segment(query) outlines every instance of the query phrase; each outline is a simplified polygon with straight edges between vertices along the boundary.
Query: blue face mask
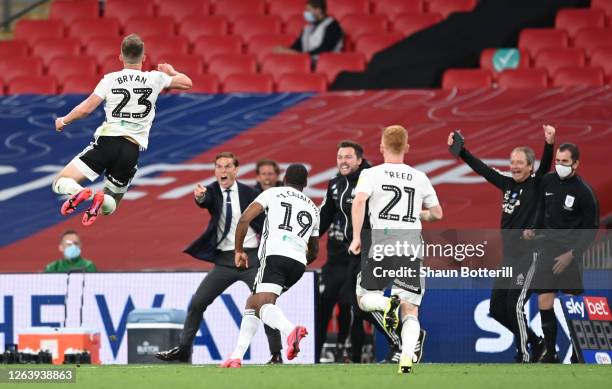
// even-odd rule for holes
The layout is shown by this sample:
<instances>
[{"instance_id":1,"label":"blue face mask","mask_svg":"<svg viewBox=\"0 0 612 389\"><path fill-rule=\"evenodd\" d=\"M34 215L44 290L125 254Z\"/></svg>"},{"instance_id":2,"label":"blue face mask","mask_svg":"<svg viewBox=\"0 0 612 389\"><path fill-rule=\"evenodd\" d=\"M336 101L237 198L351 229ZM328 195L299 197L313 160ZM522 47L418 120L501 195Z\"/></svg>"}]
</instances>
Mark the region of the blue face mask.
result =
<instances>
[{"instance_id":1,"label":"blue face mask","mask_svg":"<svg viewBox=\"0 0 612 389\"><path fill-rule=\"evenodd\" d=\"M312 12L310 11L304 11L303 15L306 22L308 23L312 23L316 22L316 18Z\"/></svg>"},{"instance_id":2,"label":"blue face mask","mask_svg":"<svg viewBox=\"0 0 612 389\"><path fill-rule=\"evenodd\" d=\"M79 258L81 253L81 250L79 246L75 245L69 245L64 249L63 253L65 258L71 260L75 260Z\"/></svg>"}]
</instances>

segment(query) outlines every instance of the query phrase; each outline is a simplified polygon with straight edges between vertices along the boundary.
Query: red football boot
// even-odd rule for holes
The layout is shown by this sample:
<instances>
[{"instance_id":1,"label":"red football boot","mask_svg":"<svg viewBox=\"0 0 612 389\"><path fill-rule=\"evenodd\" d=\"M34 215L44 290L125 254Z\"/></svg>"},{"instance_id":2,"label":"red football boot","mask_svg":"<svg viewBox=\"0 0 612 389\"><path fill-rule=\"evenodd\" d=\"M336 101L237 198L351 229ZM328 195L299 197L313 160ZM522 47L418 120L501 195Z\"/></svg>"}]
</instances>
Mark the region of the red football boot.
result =
<instances>
[{"instance_id":1,"label":"red football boot","mask_svg":"<svg viewBox=\"0 0 612 389\"><path fill-rule=\"evenodd\" d=\"M239 359L232 359L230 358L218 366L221 368L241 368L241 360Z\"/></svg>"},{"instance_id":2,"label":"red football boot","mask_svg":"<svg viewBox=\"0 0 612 389\"><path fill-rule=\"evenodd\" d=\"M84 201L88 200L91 196L92 192L90 188L85 188L77 193L73 195L67 200L63 204L60 211L63 216L68 215L74 212L79 204Z\"/></svg>"},{"instance_id":3,"label":"red football boot","mask_svg":"<svg viewBox=\"0 0 612 389\"><path fill-rule=\"evenodd\" d=\"M82 223L85 226L89 226L94 223L98 215L104 200L104 195L103 191L97 191L93 198L92 204L88 210L83 214Z\"/></svg>"},{"instance_id":4,"label":"red football boot","mask_svg":"<svg viewBox=\"0 0 612 389\"><path fill-rule=\"evenodd\" d=\"M294 359L298 354L300 350L299 348L299 344L302 338L306 337L308 333L306 328L302 326L297 326L291 332L287 338L287 359L290 360Z\"/></svg>"}]
</instances>

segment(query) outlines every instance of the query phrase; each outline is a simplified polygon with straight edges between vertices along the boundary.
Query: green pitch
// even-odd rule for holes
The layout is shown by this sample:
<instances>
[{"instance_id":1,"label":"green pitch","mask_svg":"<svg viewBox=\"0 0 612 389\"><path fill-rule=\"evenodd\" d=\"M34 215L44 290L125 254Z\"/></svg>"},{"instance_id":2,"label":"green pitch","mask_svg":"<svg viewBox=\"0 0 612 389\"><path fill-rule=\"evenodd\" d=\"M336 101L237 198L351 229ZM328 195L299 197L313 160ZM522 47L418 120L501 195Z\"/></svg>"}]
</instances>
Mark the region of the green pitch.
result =
<instances>
[{"instance_id":1,"label":"green pitch","mask_svg":"<svg viewBox=\"0 0 612 389\"><path fill-rule=\"evenodd\" d=\"M404 388L420 389L425 388L458 388L481 389L506 388L516 389L527 388L586 388L590 389L603 388L609 389L612 382L612 366L592 365L530 365L508 364L422 364L415 367L414 373L406 375L397 374L397 365L365 365L248 366L238 369L221 369L214 366L180 365L80 366L76 371L77 384L61 384L64 388L145 389L159 388L176 389L184 388L279 389L293 389L297 388L314 389L359 388L376 389L391 388L395 389ZM28 384L27 387L42 387L42 385Z\"/></svg>"}]
</instances>

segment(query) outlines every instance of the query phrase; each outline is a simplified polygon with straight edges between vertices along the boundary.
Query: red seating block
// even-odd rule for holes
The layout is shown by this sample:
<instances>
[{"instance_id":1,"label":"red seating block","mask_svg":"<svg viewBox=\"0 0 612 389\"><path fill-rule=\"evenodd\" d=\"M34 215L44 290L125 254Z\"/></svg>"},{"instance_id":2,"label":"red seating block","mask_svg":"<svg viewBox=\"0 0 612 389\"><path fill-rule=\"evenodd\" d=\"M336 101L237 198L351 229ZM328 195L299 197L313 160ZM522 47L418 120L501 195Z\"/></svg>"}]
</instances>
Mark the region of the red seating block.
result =
<instances>
[{"instance_id":1,"label":"red seating block","mask_svg":"<svg viewBox=\"0 0 612 389\"><path fill-rule=\"evenodd\" d=\"M271 54L266 56L262 64L261 70L263 73L273 74L277 81L283 74L290 73L309 73L310 71L311 63L310 56L306 54Z\"/></svg>"},{"instance_id":2,"label":"red seating block","mask_svg":"<svg viewBox=\"0 0 612 389\"><path fill-rule=\"evenodd\" d=\"M210 10L210 2L207 0L193 0L169 1L166 0L158 2L158 15L171 17L176 23L180 23L184 19L188 17L207 16Z\"/></svg>"},{"instance_id":3,"label":"red seating block","mask_svg":"<svg viewBox=\"0 0 612 389\"><path fill-rule=\"evenodd\" d=\"M499 74L498 86L510 89L535 88L546 88L548 84L548 76L545 69L515 69L511 70L506 70Z\"/></svg>"},{"instance_id":4,"label":"red seating block","mask_svg":"<svg viewBox=\"0 0 612 389\"><path fill-rule=\"evenodd\" d=\"M536 56L540 50L547 48L551 48L568 47L569 39L568 33L564 30L550 29L532 29L528 28L522 30L519 37L519 48L527 50L533 58Z\"/></svg>"},{"instance_id":5,"label":"red seating block","mask_svg":"<svg viewBox=\"0 0 612 389\"><path fill-rule=\"evenodd\" d=\"M53 94L57 93L57 83L54 77L50 76L37 76L31 75L29 76L19 76L12 79L7 88L8 94Z\"/></svg>"},{"instance_id":6,"label":"red seating block","mask_svg":"<svg viewBox=\"0 0 612 389\"><path fill-rule=\"evenodd\" d=\"M608 18L612 18L612 1L608 0L591 0L591 9L600 9L604 11L608 17Z\"/></svg>"},{"instance_id":7,"label":"red seating block","mask_svg":"<svg viewBox=\"0 0 612 389\"><path fill-rule=\"evenodd\" d=\"M27 41L14 39L10 40L0 41L0 58L3 59L14 57L24 57L28 55L28 45Z\"/></svg>"},{"instance_id":8,"label":"red seating block","mask_svg":"<svg viewBox=\"0 0 612 389\"><path fill-rule=\"evenodd\" d=\"M556 28L565 30L574 38L580 29L585 28L598 27L602 28L605 27L605 11L598 9L562 9L557 12L555 24Z\"/></svg>"},{"instance_id":9,"label":"red seating block","mask_svg":"<svg viewBox=\"0 0 612 389\"><path fill-rule=\"evenodd\" d=\"M347 15L352 14L369 14L370 11L369 0L327 0L327 13L335 18L339 20Z\"/></svg>"},{"instance_id":10,"label":"red seating block","mask_svg":"<svg viewBox=\"0 0 612 389\"><path fill-rule=\"evenodd\" d=\"M190 16L182 20L182 22L178 24L180 34L186 37L192 43L196 41L199 37L211 35L214 36L227 35L229 28L229 21L223 16Z\"/></svg>"},{"instance_id":11,"label":"red seating block","mask_svg":"<svg viewBox=\"0 0 612 389\"><path fill-rule=\"evenodd\" d=\"M594 67L598 67L602 68L607 76L610 77L612 76L612 48L601 48L596 50L595 50L590 59L590 66Z\"/></svg>"},{"instance_id":12,"label":"red seating block","mask_svg":"<svg viewBox=\"0 0 612 389\"><path fill-rule=\"evenodd\" d=\"M424 10L424 0L404 0L400 1L396 0L376 0L372 2L373 6L373 12L379 14L386 14L391 18L396 15L403 13L422 13Z\"/></svg>"},{"instance_id":13,"label":"red seating block","mask_svg":"<svg viewBox=\"0 0 612 389\"><path fill-rule=\"evenodd\" d=\"M345 16L341 19L340 23L344 31L352 40L356 40L362 35L370 33L385 33L387 30L387 20L385 16L381 15L359 14L350 14Z\"/></svg>"},{"instance_id":14,"label":"red seating block","mask_svg":"<svg viewBox=\"0 0 612 389\"><path fill-rule=\"evenodd\" d=\"M381 33L377 34L367 34L362 36L357 40L356 44L355 51L361 53L365 55L367 62L371 59L374 54L392 45L398 41L402 39L402 35L397 33Z\"/></svg>"},{"instance_id":15,"label":"red seating block","mask_svg":"<svg viewBox=\"0 0 612 389\"><path fill-rule=\"evenodd\" d=\"M187 92L192 93L219 93L219 80L216 75L206 74L202 75L190 76L193 84L192 88ZM180 93L183 91L175 90L170 90L170 93Z\"/></svg>"},{"instance_id":16,"label":"red seating block","mask_svg":"<svg viewBox=\"0 0 612 389\"><path fill-rule=\"evenodd\" d=\"M261 62L267 55L272 54L272 49L277 46L289 47L293 42L294 38L288 35L280 34L261 34L253 37L250 41L248 45L248 53L256 55L258 61Z\"/></svg>"},{"instance_id":17,"label":"red seating block","mask_svg":"<svg viewBox=\"0 0 612 389\"><path fill-rule=\"evenodd\" d=\"M326 78L323 74L309 73L289 73L280 77L277 86L277 90L280 92L325 92L327 88Z\"/></svg>"},{"instance_id":18,"label":"red seating block","mask_svg":"<svg viewBox=\"0 0 612 389\"><path fill-rule=\"evenodd\" d=\"M210 62L215 56L223 54L240 54L242 51L242 42L240 37L228 35L216 36L209 35L211 36L202 36L194 42L193 54L202 57L206 63Z\"/></svg>"},{"instance_id":19,"label":"red seating block","mask_svg":"<svg viewBox=\"0 0 612 389\"><path fill-rule=\"evenodd\" d=\"M110 38L114 37L116 38L120 37L120 25L118 20L113 18L105 18L101 19L79 19L69 26L69 36L79 39L85 47L92 40L98 38Z\"/></svg>"},{"instance_id":20,"label":"red seating block","mask_svg":"<svg viewBox=\"0 0 612 389\"><path fill-rule=\"evenodd\" d=\"M115 56L117 59L121 50L121 45L122 39L119 37L100 37L92 40L85 45L85 52L89 55L94 57L97 61L100 64L110 56Z\"/></svg>"},{"instance_id":21,"label":"red seating block","mask_svg":"<svg viewBox=\"0 0 612 389\"><path fill-rule=\"evenodd\" d=\"M124 27L124 36L133 33L137 34L144 40L151 36L160 35L164 35L171 36L175 35L175 29L174 20L170 17L167 16L163 17L138 16L128 19Z\"/></svg>"},{"instance_id":22,"label":"red seating block","mask_svg":"<svg viewBox=\"0 0 612 389\"><path fill-rule=\"evenodd\" d=\"M72 55L76 55L80 54L81 48L80 42L74 38L53 38L49 39L41 39L32 47L32 54L41 58L46 66L55 58L59 56Z\"/></svg>"},{"instance_id":23,"label":"red seating block","mask_svg":"<svg viewBox=\"0 0 612 389\"><path fill-rule=\"evenodd\" d=\"M159 63L168 63L172 65L176 70L189 76L193 75L204 74L204 62L202 58L198 56L194 55L184 54L168 54L160 56L155 64L156 65Z\"/></svg>"},{"instance_id":24,"label":"red seating block","mask_svg":"<svg viewBox=\"0 0 612 389\"><path fill-rule=\"evenodd\" d=\"M581 86L592 86L594 87L603 86L605 82L603 70L599 68L575 67L566 67L558 70L553 79L553 86L556 87Z\"/></svg>"},{"instance_id":25,"label":"red seating block","mask_svg":"<svg viewBox=\"0 0 612 389\"><path fill-rule=\"evenodd\" d=\"M287 21L291 17L295 15L302 16L304 10L306 2L302 0L273 0L269 2L269 14L274 15L278 15L283 21Z\"/></svg>"},{"instance_id":26,"label":"red seating block","mask_svg":"<svg viewBox=\"0 0 612 389\"><path fill-rule=\"evenodd\" d=\"M307 24L304 19L302 14L298 15L295 15L289 18L286 22L284 26L284 33L292 36L295 37L299 37L303 29Z\"/></svg>"},{"instance_id":27,"label":"red seating block","mask_svg":"<svg viewBox=\"0 0 612 389\"><path fill-rule=\"evenodd\" d=\"M265 0L233 0L231 1L218 1L215 3L214 10L215 15L223 15L232 21L236 20L239 16L246 15L265 15Z\"/></svg>"},{"instance_id":28,"label":"red seating block","mask_svg":"<svg viewBox=\"0 0 612 389\"><path fill-rule=\"evenodd\" d=\"M80 74L66 77L63 81L61 87L62 93L67 94L91 94L101 79L98 75L94 74L93 75L87 74Z\"/></svg>"},{"instance_id":29,"label":"red seating block","mask_svg":"<svg viewBox=\"0 0 612 389\"><path fill-rule=\"evenodd\" d=\"M565 67L580 67L585 66L585 57L583 49L577 48L550 48L541 50L536 57L534 63L534 67L539 68L544 68L548 70L548 73L554 76L559 69Z\"/></svg>"},{"instance_id":30,"label":"red seating block","mask_svg":"<svg viewBox=\"0 0 612 389\"><path fill-rule=\"evenodd\" d=\"M146 16L154 16L154 4L152 0L106 0L105 11L105 17L109 17L116 18L124 28L130 28L125 24L131 17Z\"/></svg>"},{"instance_id":31,"label":"red seating block","mask_svg":"<svg viewBox=\"0 0 612 389\"><path fill-rule=\"evenodd\" d=\"M472 89L489 88L492 84L492 75L488 70L482 69L450 69L444 72L442 83L442 89L449 89L455 88L459 89Z\"/></svg>"},{"instance_id":32,"label":"red seating block","mask_svg":"<svg viewBox=\"0 0 612 389\"><path fill-rule=\"evenodd\" d=\"M237 17L233 24L232 29L234 35L238 35L242 37L243 41L248 43L255 36L259 34L277 34L281 33L282 27L282 22L279 16L261 15L251 15L247 16L241 16Z\"/></svg>"},{"instance_id":33,"label":"red seating block","mask_svg":"<svg viewBox=\"0 0 612 389\"><path fill-rule=\"evenodd\" d=\"M268 74L256 74L249 73L245 74L232 74L225 79L223 86L223 93L269 93L273 92L274 84L272 76Z\"/></svg>"},{"instance_id":34,"label":"red seating block","mask_svg":"<svg viewBox=\"0 0 612 389\"><path fill-rule=\"evenodd\" d=\"M176 36L156 35L158 36L148 37L145 41L145 53L153 63L157 62L161 56L169 54L187 54L188 52L189 44L186 38L182 36Z\"/></svg>"},{"instance_id":35,"label":"red seating block","mask_svg":"<svg viewBox=\"0 0 612 389\"><path fill-rule=\"evenodd\" d=\"M21 19L16 24L14 32L14 38L27 41L31 45L42 39L61 38L64 36L64 27L63 22L56 20L37 20Z\"/></svg>"},{"instance_id":36,"label":"red seating block","mask_svg":"<svg viewBox=\"0 0 612 389\"><path fill-rule=\"evenodd\" d=\"M6 85L14 78L21 76L41 76L43 73L43 63L41 59L37 57L14 57L10 58L0 58L0 78Z\"/></svg>"},{"instance_id":37,"label":"red seating block","mask_svg":"<svg viewBox=\"0 0 612 389\"><path fill-rule=\"evenodd\" d=\"M318 59L315 72L323 74L326 76L328 83L332 83L335 79L338 73L342 71L363 71L365 68L365 59L360 53L322 53Z\"/></svg>"},{"instance_id":38,"label":"red seating block","mask_svg":"<svg viewBox=\"0 0 612 389\"><path fill-rule=\"evenodd\" d=\"M51 3L49 19L58 20L68 26L78 19L83 18L98 18L100 12L98 0L82 0L78 1L70 0L56 0Z\"/></svg>"},{"instance_id":39,"label":"red seating block","mask_svg":"<svg viewBox=\"0 0 612 389\"><path fill-rule=\"evenodd\" d=\"M438 23L444 18L438 13L403 13L397 15L393 21L392 26L392 31L407 36Z\"/></svg>"},{"instance_id":40,"label":"red seating block","mask_svg":"<svg viewBox=\"0 0 612 389\"><path fill-rule=\"evenodd\" d=\"M491 48L482 51L480 58L480 66L482 69L486 69L492 72L494 77L498 74L494 67L493 60L494 54L499 49ZM519 61L518 68L529 68L530 64L530 58L529 53L525 50L519 50Z\"/></svg>"},{"instance_id":41,"label":"red seating block","mask_svg":"<svg viewBox=\"0 0 612 389\"><path fill-rule=\"evenodd\" d=\"M254 56L246 54L220 54L213 58L208 65L208 73L217 75L217 76L223 83L227 77L233 74L256 73L256 60Z\"/></svg>"},{"instance_id":42,"label":"red seating block","mask_svg":"<svg viewBox=\"0 0 612 389\"><path fill-rule=\"evenodd\" d=\"M607 48L612 47L612 28L584 28L579 31L576 36L574 42L574 46L584 48L588 57L599 48Z\"/></svg>"},{"instance_id":43,"label":"red seating block","mask_svg":"<svg viewBox=\"0 0 612 389\"><path fill-rule=\"evenodd\" d=\"M478 0L428 0L428 11L440 13L444 18L448 17L451 13L458 12L466 12L471 11L475 6Z\"/></svg>"},{"instance_id":44,"label":"red seating block","mask_svg":"<svg viewBox=\"0 0 612 389\"><path fill-rule=\"evenodd\" d=\"M87 56L69 55L56 57L49 63L47 74L56 78L61 85L69 76L84 75L97 75L97 63L95 58Z\"/></svg>"}]
</instances>

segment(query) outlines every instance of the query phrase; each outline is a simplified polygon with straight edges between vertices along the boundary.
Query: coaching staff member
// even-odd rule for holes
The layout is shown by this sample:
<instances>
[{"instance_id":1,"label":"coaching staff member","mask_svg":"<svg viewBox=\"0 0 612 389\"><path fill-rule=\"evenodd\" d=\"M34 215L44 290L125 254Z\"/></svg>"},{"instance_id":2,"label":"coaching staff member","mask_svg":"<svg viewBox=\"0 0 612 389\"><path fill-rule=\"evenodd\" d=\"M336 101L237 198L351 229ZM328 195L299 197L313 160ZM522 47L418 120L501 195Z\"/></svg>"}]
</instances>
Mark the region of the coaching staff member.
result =
<instances>
[{"instance_id":1,"label":"coaching staff member","mask_svg":"<svg viewBox=\"0 0 612 389\"><path fill-rule=\"evenodd\" d=\"M184 362L188 361L191 353L193 341L202 321L204 311L224 290L237 281L241 281L252 288L259 265L259 260L257 255L258 241L256 234L261 233L264 217L255 218L250 224L244 243L245 251L249 257L249 268L237 268L234 263L235 251L234 240L237 224L241 214L257 196L258 192L250 187L236 181L239 163L238 159L233 153L225 152L215 156L215 176L217 181L205 187L198 184L194 190L195 203L201 208L207 209L211 215L211 219L204 233L184 251L195 258L211 262L215 265L200 284L191 302L180 338L180 345L169 350L157 353L156 358L166 361L178 360ZM265 326L272 355L271 363L280 363L281 340L279 332Z\"/></svg>"}]
</instances>

